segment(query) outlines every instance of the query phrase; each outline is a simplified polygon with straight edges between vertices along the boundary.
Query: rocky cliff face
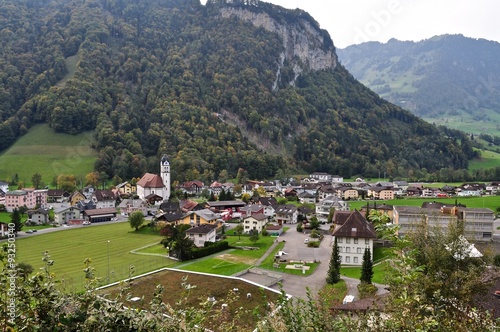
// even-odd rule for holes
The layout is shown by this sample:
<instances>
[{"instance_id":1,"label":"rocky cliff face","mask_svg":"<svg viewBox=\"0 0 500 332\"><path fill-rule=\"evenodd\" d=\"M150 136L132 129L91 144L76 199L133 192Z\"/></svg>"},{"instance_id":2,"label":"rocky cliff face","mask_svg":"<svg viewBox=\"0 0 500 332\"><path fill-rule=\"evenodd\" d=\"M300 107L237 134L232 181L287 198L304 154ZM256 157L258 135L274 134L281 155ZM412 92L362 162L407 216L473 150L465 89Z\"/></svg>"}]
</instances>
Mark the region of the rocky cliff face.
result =
<instances>
[{"instance_id":1,"label":"rocky cliff face","mask_svg":"<svg viewBox=\"0 0 500 332\"><path fill-rule=\"evenodd\" d=\"M251 11L241 7L231 7L230 6L220 8L221 16L227 18L233 16L252 23L255 27L262 27L268 31L276 33L282 38L283 42L284 50L281 56L277 71L277 77L274 88L276 88L278 79L280 81L280 70L285 60L293 64L295 75L294 79L288 83L293 85L300 74L303 70L314 70L333 69L336 67L338 59L333 46L324 47L329 43L325 41L325 36L306 19L298 19L297 21L284 24L276 20L267 13Z\"/></svg>"}]
</instances>

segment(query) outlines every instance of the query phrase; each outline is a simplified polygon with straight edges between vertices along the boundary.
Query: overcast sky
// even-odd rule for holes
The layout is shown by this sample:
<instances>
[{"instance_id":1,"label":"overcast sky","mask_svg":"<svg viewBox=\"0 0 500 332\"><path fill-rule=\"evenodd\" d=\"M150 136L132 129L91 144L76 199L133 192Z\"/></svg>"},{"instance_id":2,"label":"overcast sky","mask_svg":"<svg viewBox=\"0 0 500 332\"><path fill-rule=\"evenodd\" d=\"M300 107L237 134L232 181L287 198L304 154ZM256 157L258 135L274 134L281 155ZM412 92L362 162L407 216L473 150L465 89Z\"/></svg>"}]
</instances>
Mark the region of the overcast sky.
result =
<instances>
[{"instance_id":1,"label":"overcast sky","mask_svg":"<svg viewBox=\"0 0 500 332\"><path fill-rule=\"evenodd\" d=\"M500 1L495 0L335 0L265 0L290 9L300 8L308 12L320 25L324 29L328 31L336 47L341 48L367 41L376 41L385 42L391 38L416 41L429 38L436 35L449 34L462 34L468 37L481 38L500 42L500 25L498 17L500 13Z\"/></svg>"}]
</instances>

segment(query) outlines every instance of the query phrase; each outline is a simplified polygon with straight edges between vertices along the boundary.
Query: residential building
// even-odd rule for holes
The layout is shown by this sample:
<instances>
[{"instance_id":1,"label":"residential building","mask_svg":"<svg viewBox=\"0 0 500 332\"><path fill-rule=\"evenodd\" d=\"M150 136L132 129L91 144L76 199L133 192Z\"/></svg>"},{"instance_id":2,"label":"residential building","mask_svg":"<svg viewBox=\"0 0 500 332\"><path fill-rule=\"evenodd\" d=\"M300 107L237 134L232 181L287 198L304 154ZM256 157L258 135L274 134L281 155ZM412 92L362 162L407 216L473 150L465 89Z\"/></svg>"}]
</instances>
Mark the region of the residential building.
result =
<instances>
[{"instance_id":1,"label":"residential building","mask_svg":"<svg viewBox=\"0 0 500 332\"><path fill-rule=\"evenodd\" d=\"M37 209L35 210L29 210L27 211L28 217L28 221L29 221L33 224L46 224L49 222L48 211L44 209Z\"/></svg>"},{"instance_id":2,"label":"residential building","mask_svg":"<svg viewBox=\"0 0 500 332\"><path fill-rule=\"evenodd\" d=\"M199 226L205 224L210 224L217 225L218 227L222 225L220 214L214 212L208 209L204 209L202 210L192 211L185 215L180 221L180 223L185 224L191 225L192 227Z\"/></svg>"},{"instance_id":3,"label":"residential building","mask_svg":"<svg viewBox=\"0 0 500 332\"><path fill-rule=\"evenodd\" d=\"M124 182L116 186L116 190L122 195L129 195L133 194L137 192L137 186L130 184L132 183L126 182Z\"/></svg>"},{"instance_id":4,"label":"residential building","mask_svg":"<svg viewBox=\"0 0 500 332\"><path fill-rule=\"evenodd\" d=\"M1 181L0 182L0 190L4 192L5 194L8 190L9 192L9 187L8 183Z\"/></svg>"},{"instance_id":5,"label":"residential building","mask_svg":"<svg viewBox=\"0 0 500 332\"><path fill-rule=\"evenodd\" d=\"M199 181L188 181L190 182L185 182L181 185L180 185L176 188L182 190L182 192L187 194L190 195L197 195L195 196L201 195L203 190L205 186L204 186L203 182Z\"/></svg>"},{"instance_id":6,"label":"residential building","mask_svg":"<svg viewBox=\"0 0 500 332\"><path fill-rule=\"evenodd\" d=\"M116 218L117 212L116 208L114 207L107 207L109 208L104 208L87 210L83 211L83 214L86 220L91 222L93 223L111 221Z\"/></svg>"},{"instance_id":7,"label":"residential building","mask_svg":"<svg viewBox=\"0 0 500 332\"><path fill-rule=\"evenodd\" d=\"M67 201L70 195L71 194L62 189L48 189L47 192L47 201L50 202L54 202L61 203Z\"/></svg>"},{"instance_id":8,"label":"residential building","mask_svg":"<svg viewBox=\"0 0 500 332\"><path fill-rule=\"evenodd\" d=\"M338 187L336 191L336 195L340 198L344 200L349 200L354 199L354 200L359 198L359 192L357 189L350 187L342 186L344 187Z\"/></svg>"},{"instance_id":9,"label":"residential building","mask_svg":"<svg viewBox=\"0 0 500 332\"><path fill-rule=\"evenodd\" d=\"M145 216L147 216L147 207L146 203L142 200L138 199L124 199L119 205L121 213L124 213L128 215L132 214L133 212L140 211Z\"/></svg>"},{"instance_id":10,"label":"residential building","mask_svg":"<svg viewBox=\"0 0 500 332\"><path fill-rule=\"evenodd\" d=\"M268 217L263 214L254 214L243 219L243 225L244 229L243 232L247 234L251 231L255 230L259 233L261 233L268 221Z\"/></svg>"},{"instance_id":11,"label":"residential building","mask_svg":"<svg viewBox=\"0 0 500 332\"><path fill-rule=\"evenodd\" d=\"M319 172L315 172L309 175L310 178L314 179L319 182L323 182L328 183L332 182L332 175L331 175L327 173Z\"/></svg>"},{"instance_id":12,"label":"residential building","mask_svg":"<svg viewBox=\"0 0 500 332\"><path fill-rule=\"evenodd\" d=\"M300 203L305 204L305 203L314 204L316 203L316 199L315 195L308 193L310 192L305 191L299 194L298 195L298 196Z\"/></svg>"},{"instance_id":13,"label":"residential building","mask_svg":"<svg viewBox=\"0 0 500 332\"><path fill-rule=\"evenodd\" d=\"M266 231L268 232L269 236L273 236L278 237L283 233L283 225L267 225L269 226L265 227Z\"/></svg>"},{"instance_id":14,"label":"residential building","mask_svg":"<svg viewBox=\"0 0 500 332\"><path fill-rule=\"evenodd\" d=\"M390 200L394 199L394 191L392 188L382 187L370 187L367 192L368 196L378 200Z\"/></svg>"},{"instance_id":15,"label":"residential building","mask_svg":"<svg viewBox=\"0 0 500 332\"><path fill-rule=\"evenodd\" d=\"M69 196L68 201L71 206L73 206L77 205L79 201L85 200L87 199L86 196L79 192L79 191L76 190Z\"/></svg>"},{"instance_id":16,"label":"residential building","mask_svg":"<svg viewBox=\"0 0 500 332\"><path fill-rule=\"evenodd\" d=\"M485 190L487 194L492 195L498 195L496 194L500 192L500 181L495 181L487 184Z\"/></svg>"},{"instance_id":17,"label":"residential building","mask_svg":"<svg viewBox=\"0 0 500 332\"><path fill-rule=\"evenodd\" d=\"M297 223L298 219L298 210L296 206L292 204L287 204L283 205L279 205L273 206L275 213L274 218L277 223L281 225L282 224L293 224Z\"/></svg>"},{"instance_id":18,"label":"residential building","mask_svg":"<svg viewBox=\"0 0 500 332\"><path fill-rule=\"evenodd\" d=\"M200 247L204 247L205 242L216 242L216 234L217 226L212 224L206 224L191 228L186 231L186 236L190 238L194 242L195 246Z\"/></svg>"},{"instance_id":19,"label":"residential building","mask_svg":"<svg viewBox=\"0 0 500 332\"><path fill-rule=\"evenodd\" d=\"M316 204L316 216L319 222L325 224L328 220L328 216L331 210L340 211L338 210L344 211L349 210L349 206L346 202L335 196L328 196Z\"/></svg>"},{"instance_id":20,"label":"residential building","mask_svg":"<svg viewBox=\"0 0 500 332\"><path fill-rule=\"evenodd\" d=\"M464 235L467 239L471 240L482 241L489 241L493 239L492 235L494 230L494 222L495 216L494 212L490 209L486 208L470 208L458 207L457 215L459 220L464 221Z\"/></svg>"},{"instance_id":21,"label":"residential building","mask_svg":"<svg viewBox=\"0 0 500 332\"><path fill-rule=\"evenodd\" d=\"M81 219L81 213L79 209L73 206L67 205L63 205L53 210L55 211L54 212L54 221L55 223L60 225L65 224L67 224L70 220Z\"/></svg>"},{"instance_id":22,"label":"residential building","mask_svg":"<svg viewBox=\"0 0 500 332\"><path fill-rule=\"evenodd\" d=\"M116 198L114 194L111 190L95 190L92 196L92 200L95 204L97 209L104 208L110 208L115 207L116 203Z\"/></svg>"},{"instance_id":23,"label":"residential building","mask_svg":"<svg viewBox=\"0 0 500 332\"><path fill-rule=\"evenodd\" d=\"M351 214L347 219L342 226L336 228L332 234L338 245L342 264L362 266L365 249L370 249L372 260L373 258L373 240L376 239L376 233L372 224L366 221L359 211L355 210Z\"/></svg>"},{"instance_id":24,"label":"residential building","mask_svg":"<svg viewBox=\"0 0 500 332\"><path fill-rule=\"evenodd\" d=\"M30 188L24 188L20 190L8 191L5 196L5 205L8 212L11 212L15 209L24 206L29 209L33 209L37 207L45 207L47 204L47 189L37 190Z\"/></svg>"}]
</instances>

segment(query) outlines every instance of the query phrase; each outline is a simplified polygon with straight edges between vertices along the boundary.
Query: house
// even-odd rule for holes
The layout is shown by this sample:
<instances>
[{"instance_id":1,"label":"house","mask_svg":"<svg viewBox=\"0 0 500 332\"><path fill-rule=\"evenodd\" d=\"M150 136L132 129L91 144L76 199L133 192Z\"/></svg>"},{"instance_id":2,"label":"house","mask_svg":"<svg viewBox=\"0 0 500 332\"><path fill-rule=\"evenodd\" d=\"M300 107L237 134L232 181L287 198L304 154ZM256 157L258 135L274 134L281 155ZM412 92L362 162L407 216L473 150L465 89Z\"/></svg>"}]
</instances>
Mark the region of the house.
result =
<instances>
[{"instance_id":1,"label":"house","mask_svg":"<svg viewBox=\"0 0 500 332\"><path fill-rule=\"evenodd\" d=\"M72 192L68 199L68 201L71 206L75 206L80 201L87 199L86 196L79 192L79 191L76 190Z\"/></svg>"},{"instance_id":2,"label":"house","mask_svg":"<svg viewBox=\"0 0 500 332\"><path fill-rule=\"evenodd\" d=\"M406 191L408 197L414 197L421 196L421 192L422 192L421 188L416 186L409 186Z\"/></svg>"},{"instance_id":3,"label":"house","mask_svg":"<svg viewBox=\"0 0 500 332\"><path fill-rule=\"evenodd\" d=\"M185 214L180 211L176 211L172 212L162 212L156 215L155 218L158 221L162 221L175 225L180 224Z\"/></svg>"},{"instance_id":4,"label":"house","mask_svg":"<svg viewBox=\"0 0 500 332\"><path fill-rule=\"evenodd\" d=\"M1 188L0 190L0 204L6 205L5 204L5 200L6 192L4 192Z\"/></svg>"},{"instance_id":5,"label":"house","mask_svg":"<svg viewBox=\"0 0 500 332\"><path fill-rule=\"evenodd\" d=\"M278 203L275 197L258 197L256 203L266 206L270 206L278 204Z\"/></svg>"},{"instance_id":6,"label":"house","mask_svg":"<svg viewBox=\"0 0 500 332\"><path fill-rule=\"evenodd\" d=\"M29 221L33 224L38 224L38 225L42 224L46 224L49 222L48 211L43 209L37 209L33 210L29 210L27 211L28 217L28 221Z\"/></svg>"},{"instance_id":7,"label":"house","mask_svg":"<svg viewBox=\"0 0 500 332\"><path fill-rule=\"evenodd\" d=\"M192 211L185 215L180 221L180 223L185 224L191 225L192 227L199 226L205 224L210 224L217 225L218 227L222 225L220 214L214 212L208 209L204 209L202 210Z\"/></svg>"},{"instance_id":8,"label":"house","mask_svg":"<svg viewBox=\"0 0 500 332\"><path fill-rule=\"evenodd\" d=\"M494 238L492 236L494 229L494 224L495 216L494 212L490 209L486 208L475 208L457 207L457 214L458 220L464 221L464 235L469 239L479 241L490 241Z\"/></svg>"},{"instance_id":9,"label":"house","mask_svg":"<svg viewBox=\"0 0 500 332\"><path fill-rule=\"evenodd\" d=\"M119 206L121 213L125 213L129 215L137 211L141 211L144 216L147 216L147 208L146 204L143 200L137 199L124 199L120 204Z\"/></svg>"},{"instance_id":10,"label":"house","mask_svg":"<svg viewBox=\"0 0 500 332\"><path fill-rule=\"evenodd\" d=\"M5 194L8 190L9 192L9 187L8 183L1 181L0 182L0 190L4 192Z\"/></svg>"},{"instance_id":11,"label":"house","mask_svg":"<svg viewBox=\"0 0 500 332\"><path fill-rule=\"evenodd\" d=\"M308 192L307 191L301 192L303 193L298 194L299 201L303 204L307 203L314 204L316 203L316 197Z\"/></svg>"},{"instance_id":12,"label":"house","mask_svg":"<svg viewBox=\"0 0 500 332\"><path fill-rule=\"evenodd\" d=\"M48 189L47 192L47 201L50 202L62 203L67 201L70 195L71 194L62 189Z\"/></svg>"},{"instance_id":13,"label":"house","mask_svg":"<svg viewBox=\"0 0 500 332\"><path fill-rule=\"evenodd\" d=\"M162 202L159 207L159 210L161 210L161 212L166 213L181 211L180 205L179 202Z\"/></svg>"},{"instance_id":14,"label":"house","mask_svg":"<svg viewBox=\"0 0 500 332\"><path fill-rule=\"evenodd\" d=\"M269 236L273 236L278 237L283 233L283 225L269 225L265 228L269 235Z\"/></svg>"},{"instance_id":15,"label":"house","mask_svg":"<svg viewBox=\"0 0 500 332\"><path fill-rule=\"evenodd\" d=\"M33 188L24 188L20 190L7 191L5 197L5 205L8 212L12 212L13 210L18 208L24 206L29 209L33 209L37 207L45 207L47 204L47 189L37 190Z\"/></svg>"},{"instance_id":16,"label":"house","mask_svg":"<svg viewBox=\"0 0 500 332\"><path fill-rule=\"evenodd\" d=\"M6 237L8 235L9 229L7 224L5 223L0 222L0 238Z\"/></svg>"},{"instance_id":17,"label":"house","mask_svg":"<svg viewBox=\"0 0 500 332\"><path fill-rule=\"evenodd\" d=\"M244 229L243 232L247 234L251 232L249 231L255 230L259 233L261 233L268 221L268 217L263 214L254 214L254 215L246 217L243 220L243 225Z\"/></svg>"},{"instance_id":18,"label":"house","mask_svg":"<svg viewBox=\"0 0 500 332\"><path fill-rule=\"evenodd\" d=\"M338 175L332 175L331 182L334 183L343 183L344 180L343 177L342 177Z\"/></svg>"},{"instance_id":19,"label":"house","mask_svg":"<svg viewBox=\"0 0 500 332\"><path fill-rule=\"evenodd\" d=\"M212 224L206 224L191 228L186 231L186 236L190 238L194 242L195 246L200 247L204 247L205 242L216 242L216 234L217 226Z\"/></svg>"},{"instance_id":20,"label":"house","mask_svg":"<svg viewBox=\"0 0 500 332\"><path fill-rule=\"evenodd\" d=\"M291 204L287 204L283 205L277 205L273 206L275 213L274 220L279 224L293 224L297 223L298 219L298 210L296 206Z\"/></svg>"},{"instance_id":21,"label":"house","mask_svg":"<svg viewBox=\"0 0 500 332\"><path fill-rule=\"evenodd\" d=\"M336 193L337 196L344 200L358 199L359 197L359 191L356 189L351 187L347 187L343 186L345 187L338 187Z\"/></svg>"},{"instance_id":22,"label":"house","mask_svg":"<svg viewBox=\"0 0 500 332\"><path fill-rule=\"evenodd\" d=\"M87 221L89 221L93 223L111 221L116 218L117 212L116 208L114 207L107 207L109 208L104 208L88 210L83 211L83 215Z\"/></svg>"},{"instance_id":23,"label":"house","mask_svg":"<svg viewBox=\"0 0 500 332\"><path fill-rule=\"evenodd\" d=\"M205 209L201 205L194 201L188 200L184 200L179 202L179 206L181 211L185 213L187 213L193 211L197 211Z\"/></svg>"},{"instance_id":24,"label":"house","mask_svg":"<svg viewBox=\"0 0 500 332\"><path fill-rule=\"evenodd\" d=\"M376 210L383 213L388 215L391 219L392 221L393 215L393 206L388 204L383 203L381 204L377 204L376 202L370 203L369 202L365 205L363 205L360 209L360 211L364 216L372 210Z\"/></svg>"},{"instance_id":25,"label":"house","mask_svg":"<svg viewBox=\"0 0 500 332\"><path fill-rule=\"evenodd\" d=\"M338 245L342 264L348 264L361 266L363 261L363 256L366 249L370 249L371 255L373 260L373 240L377 238L376 233L372 224L366 221L359 211L355 210L347 219L342 226L335 229L332 234Z\"/></svg>"},{"instance_id":26,"label":"house","mask_svg":"<svg viewBox=\"0 0 500 332\"><path fill-rule=\"evenodd\" d=\"M336 210L334 213L332 221L336 228L337 228L343 225L351 215L352 213L352 211L344 211Z\"/></svg>"},{"instance_id":27,"label":"house","mask_svg":"<svg viewBox=\"0 0 500 332\"><path fill-rule=\"evenodd\" d=\"M86 198L87 199L91 199L93 195L95 190L93 186L90 185L83 188L82 193Z\"/></svg>"},{"instance_id":28,"label":"house","mask_svg":"<svg viewBox=\"0 0 500 332\"><path fill-rule=\"evenodd\" d=\"M332 175L331 175L327 173L319 172L315 172L311 174L308 177L315 180L319 182L323 182L328 183L332 182Z\"/></svg>"},{"instance_id":29,"label":"house","mask_svg":"<svg viewBox=\"0 0 500 332\"><path fill-rule=\"evenodd\" d=\"M311 220L315 212L316 211L312 209L307 207L308 206L299 206L298 209L299 221L300 219L300 215L302 218L302 220Z\"/></svg>"},{"instance_id":30,"label":"house","mask_svg":"<svg viewBox=\"0 0 500 332\"><path fill-rule=\"evenodd\" d=\"M115 189L118 190L119 194L122 195L129 195L133 194L137 192L137 187L126 181L118 185L117 185Z\"/></svg>"},{"instance_id":31,"label":"house","mask_svg":"<svg viewBox=\"0 0 500 332\"><path fill-rule=\"evenodd\" d=\"M176 188L180 190L184 193L191 195L197 195L195 196L201 195L202 192L204 188L204 186L203 182L199 181L188 181L190 182L185 182Z\"/></svg>"},{"instance_id":32,"label":"house","mask_svg":"<svg viewBox=\"0 0 500 332\"><path fill-rule=\"evenodd\" d=\"M75 206L81 211L90 210L96 209L96 205L93 200L88 199L84 199L86 200L79 200Z\"/></svg>"},{"instance_id":33,"label":"house","mask_svg":"<svg viewBox=\"0 0 500 332\"><path fill-rule=\"evenodd\" d=\"M374 198L372 199L381 200L390 200L394 199L394 191L392 188L382 187L370 187L367 192L368 196Z\"/></svg>"},{"instance_id":34,"label":"house","mask_svg":"<svg viewBox=\"0 0 500 332\"><path fill-rule=\"evenodd\" d=\"M116 198L114 194L111 190L95 190L93 194L91 199L95 204L97 209L104 208L110 208L115 207L116 203Z\"/></svg>"},{"instance_id":35,"label":"house","mask_svg":"<svg viewBox=\"0 0 500 332\"><path fill-rule=\"evenodd\" d=\"M443 206L435 208L431 207L405 206L394 206L393 215L393 223L399 226L398 231L398 236L402 237L408 233L417 230L420 224L425 223L432 227L448 228L449 224L453 222L457 223L457 217L455 211L456 207L449 207Z\"/></svg>"},{"instance_id":36,"label":"house","mask_svg":"<svg viewBox=\"0 0 500 332\"><path fill-rule=\"evenodd\" d=\"M500 193L500 181L494 181L487 184L486 185L485 190L487 194L492 195L496 195L499 191Z\"/></svg>"},{"instance_id":37,"label":"house","mask_svg":"<svg viewBox=\"0 0 500 332\"><path fill-rule=\"evenodd\" d=\"M324 199L329 196L336 196L337 192L337 188L331 185L325 185L318 188L317 194L318 196L318 200L320 201Z\"/></svg>"},{"instance_id":38,"label":"house","mask_svg":"<svg viewBox=\"0 0 500 332\"><path fill-rule=\"evenodd\" d=\"M329 214L332 209L336 211L342 211L349 210L349 205L335 196L328 196L316 204L316 208L315 208L317 220L321 223L327 223Z\"/></svg>"},{"instance_id":39,"label":"house","mask_svg":"<svg viewBox=\"0 0 500 332\"><path fill-rule=\"evenodd\" d=\"M80 210L76 207L68 205L63 205L53 210L55 211L54 212L54 222L59 225L66 224L71 220L77 219L81 219L81 214Z\"/></svg>"}]
</instances>

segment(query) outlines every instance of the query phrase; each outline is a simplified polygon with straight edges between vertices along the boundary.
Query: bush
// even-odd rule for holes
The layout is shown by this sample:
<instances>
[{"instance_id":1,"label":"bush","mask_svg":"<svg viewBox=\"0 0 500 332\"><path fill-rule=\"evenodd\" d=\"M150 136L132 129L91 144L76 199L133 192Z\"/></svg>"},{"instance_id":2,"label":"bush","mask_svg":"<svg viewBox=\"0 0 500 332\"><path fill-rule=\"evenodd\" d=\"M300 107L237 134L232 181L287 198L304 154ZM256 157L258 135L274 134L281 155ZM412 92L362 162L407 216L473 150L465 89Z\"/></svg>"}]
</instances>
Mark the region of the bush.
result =
<instances>
[{"instance_id":1,"label":"bush","mask_svg":"<svg viewBox=\"0 0 500 332\"><path fill-rule=\"evenodd\" d=\"M315 229L311 231L310 236L312 238L319 238L321 234L320 234L318 230Z\"/></svg>"},{"instance_id":2,"label":"bush","mask_svg":"<svg viewBox=\"0 0 500 332\"><path fill-rule=\"evenodd\" d=\"M214 254L227 249L229 248L229 245L227 241L220 241L222 242L217 242L210 246L202 248L193 248L190 259L195 259L204 257L209 255Z\"/></svg>"},{"instance_id":3,"label":"bush","mask_svg":"<svg viewBox=\"0 0 500 332\"><path fill-rule=\"evenodd\" d=\"M364 283L362 282L357 286L359 293L361 299L373 297L376 293L377 291L377 287L370 283Z\"/></svg>"},{"instance_id":4,"label":"bush","mask_svg":"<svg viewBox=\"0 0 500 332\"><path fill-rule=\"evenodd\" d=\"M302 233L303 231L303 225L302 223L298 223L296 228L297 232L298 232Z\"/></svg>"},{"instance_id":5,"label":"bush","mask_svg":"<svg viewBox=\"0 0 500 332\"><path fill-rule=\"evenodd\" d=\"M500 254L498 254L494 256L493 264L498 267L500 267Z\"/></svg>"},{"instance_id":6,"label":"bush","mask_svg":"<svg viewBox=\"0 0 500 332\"><path fill-rule=\"evenodd\" d=\"M261 231L263 232L261 233L263 237L264 236L269 236L269 232L265 229Z\"/></svg>"},{"instance_id":7,"label":"bush","mask_svg":"<svg viewBox=\"0 0 500 332\"><path fill-rule=\"evenodd\" d=\"M318 248L320 246L320 242L318 241L309 241L307 245L309 247Z\"/></svg>"}]
</instances>

